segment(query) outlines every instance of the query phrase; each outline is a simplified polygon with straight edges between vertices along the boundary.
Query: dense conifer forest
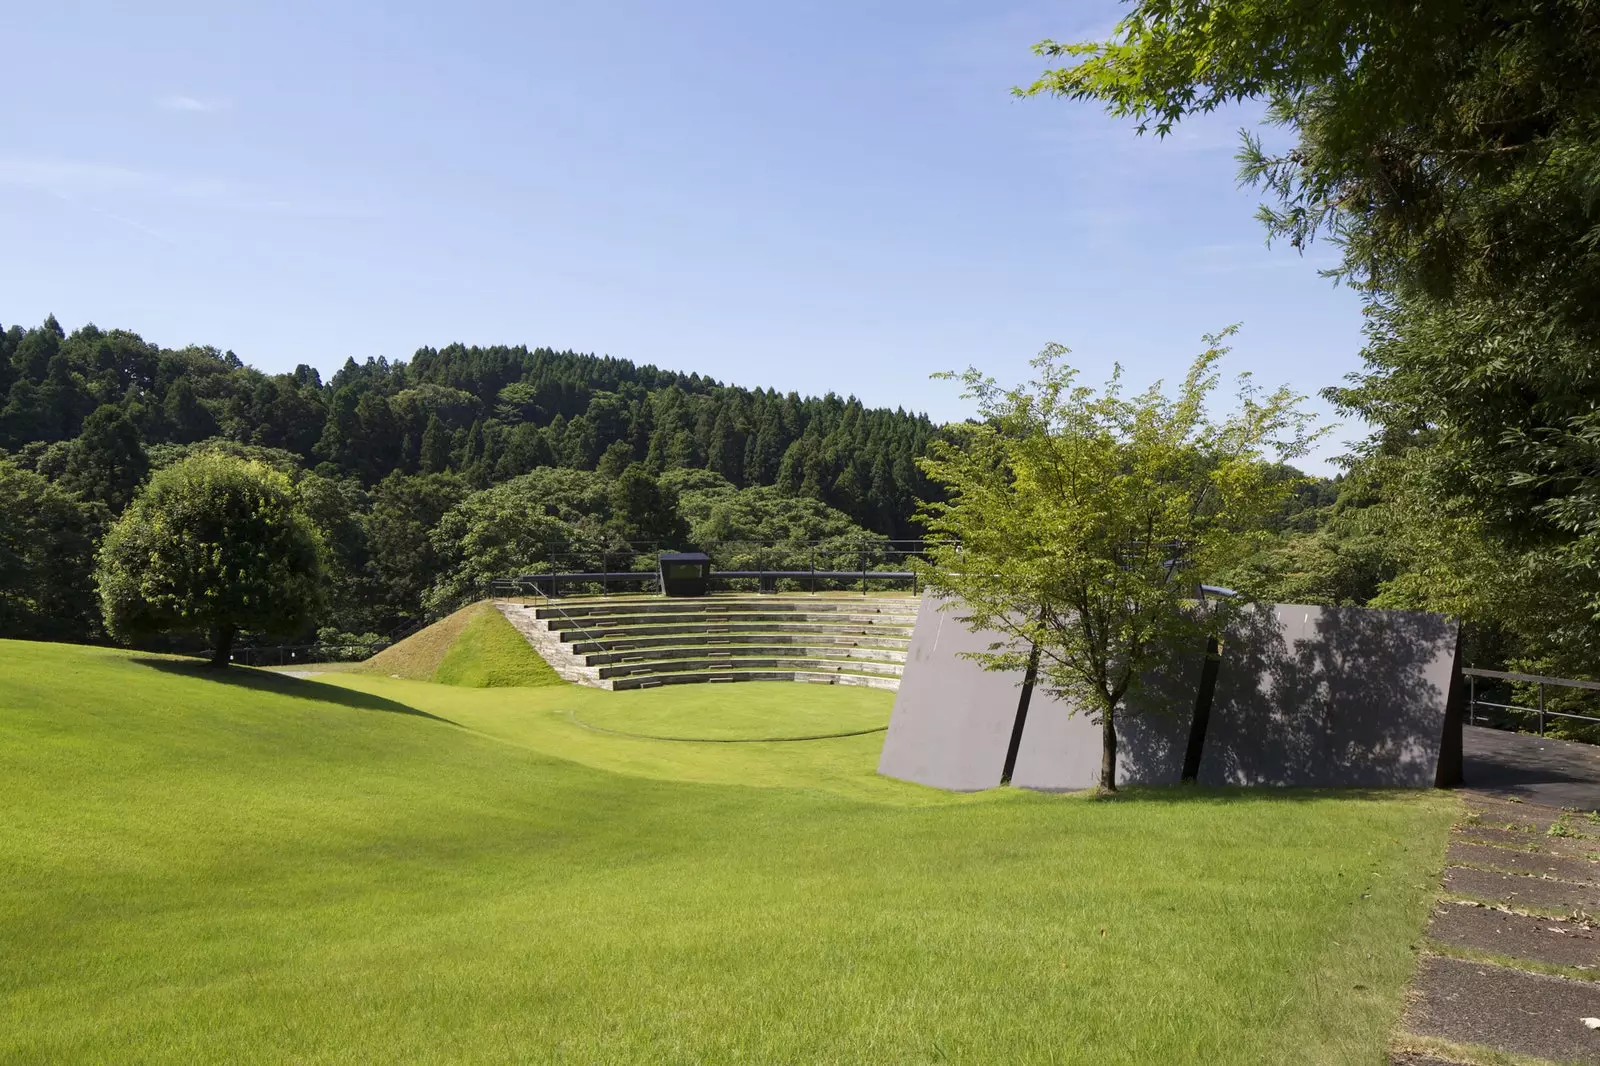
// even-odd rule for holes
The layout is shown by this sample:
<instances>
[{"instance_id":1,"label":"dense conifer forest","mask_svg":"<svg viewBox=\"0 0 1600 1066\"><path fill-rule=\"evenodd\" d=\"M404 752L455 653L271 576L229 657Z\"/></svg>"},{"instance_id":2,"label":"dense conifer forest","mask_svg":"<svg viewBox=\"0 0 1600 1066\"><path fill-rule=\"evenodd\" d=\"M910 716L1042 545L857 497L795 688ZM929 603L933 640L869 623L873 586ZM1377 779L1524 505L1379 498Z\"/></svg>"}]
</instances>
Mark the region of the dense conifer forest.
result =
<instances>
[{"instance_id":1,"label":"dense conifer forest","mask_svg":"<svg viewBox=\"0 0 1600 1066\"><path fill-rule=\"evenodd\" d=\"M553 551L576 563L633 545L687 547L708 539L875 544L915 536L914 506L931 491L915 463L936 427L923 415L866 407L857 399L745 388L614 358L519 346L422 348L409 361L349 360L326 382L312 366L268 375L213 347L163 348L128 331L86 325L68 335L52 315L41 326L0 329L0 538L0 635L94 640L99 634L92 585L93 547L150 472L198 449L224 449L289 471L329 550L336 591L324 633L383 633L473 589L481 579L540 567Z\"/></svg>"}]
</instances>

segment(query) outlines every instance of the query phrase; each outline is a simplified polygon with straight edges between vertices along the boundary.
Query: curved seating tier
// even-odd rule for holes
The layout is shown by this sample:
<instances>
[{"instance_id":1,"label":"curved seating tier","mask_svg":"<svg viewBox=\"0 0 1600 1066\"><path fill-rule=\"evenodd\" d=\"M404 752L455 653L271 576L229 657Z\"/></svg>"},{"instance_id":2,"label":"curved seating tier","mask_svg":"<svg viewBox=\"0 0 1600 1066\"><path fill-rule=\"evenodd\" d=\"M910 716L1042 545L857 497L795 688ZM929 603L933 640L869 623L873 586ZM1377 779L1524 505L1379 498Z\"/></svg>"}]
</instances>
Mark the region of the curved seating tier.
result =
<instances>
[{"instance_id":1,"label":"curved seating tier","mask_svg":"<svg viewBox=\"0 0 1600 1066\"><path fill-rule=\"evenodd\" d=\"M499 604L501 611L563 677L582 684L613 689L641 688L661 684L750 680L786 680L898 688L919 601L911 596L815 596L804 594L728 594L689 599L621 596Z\"/></svg>"}]
</instances>

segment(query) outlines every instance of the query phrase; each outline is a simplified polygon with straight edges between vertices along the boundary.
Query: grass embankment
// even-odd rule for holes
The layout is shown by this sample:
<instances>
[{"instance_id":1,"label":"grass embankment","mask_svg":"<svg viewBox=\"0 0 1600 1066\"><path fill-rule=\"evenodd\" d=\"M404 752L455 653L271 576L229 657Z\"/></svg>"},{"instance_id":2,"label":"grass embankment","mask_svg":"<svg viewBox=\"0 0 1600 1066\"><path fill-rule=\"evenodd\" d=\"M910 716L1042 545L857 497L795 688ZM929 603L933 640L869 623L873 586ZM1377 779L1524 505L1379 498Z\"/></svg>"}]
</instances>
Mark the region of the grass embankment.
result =
<instances>
[{"instance_id":1,"label":"grass embankment","mask_svg":"<svg viewBox=\"0 0 1600 1066\"><path fill-rule=\"evenodd\" d=\"M1009 791L955 797L875 776L879 735L797 744L688 744L628 739L581 729L569 716L681 726L695 708L720 730L788 728L787 713L887 718L889 693L802 685L681 686L628 694L579 689L479 690L345 674L323 683L235 669L220 678L186 664L102 650L0 641L0 1062L275 1062L1376 1063L1400 1004L1454 804L1447 796L1143 792L1109 802Z\"/></svg>"},{"instance_id":2,"label":"grass embankment","mask_svg":"<svg viewBox=\"0 0 1600 1066\"><path fill-rule=\"evenodd\" d=\"M343 672L430 681L456 686L480 688L509 687L536 687L561 684L560 678L490 602L483 601L467 606Z\"/></svg>"}]
</instances>

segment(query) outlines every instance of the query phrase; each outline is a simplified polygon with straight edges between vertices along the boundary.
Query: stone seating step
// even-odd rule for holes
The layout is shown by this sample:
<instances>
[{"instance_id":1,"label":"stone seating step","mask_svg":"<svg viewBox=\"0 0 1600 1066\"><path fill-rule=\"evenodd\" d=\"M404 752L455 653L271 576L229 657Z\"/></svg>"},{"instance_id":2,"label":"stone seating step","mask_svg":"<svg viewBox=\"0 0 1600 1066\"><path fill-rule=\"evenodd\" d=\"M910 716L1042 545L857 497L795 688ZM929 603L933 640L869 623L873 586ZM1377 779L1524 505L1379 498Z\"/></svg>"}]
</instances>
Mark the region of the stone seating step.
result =
<instances>
[{"instance_id":1,"label":"stone seating step","mask_svg":"<svg viewBox=\"0 0 1600 1066\"><path fill-rule=\"evenodd\" d=\"M883 624L832 624L804 621L755 624L722 624L714 621L698 620L684 623L653 623L611 627L591 626L584 629L553 629L549 631L567 643L686 634L700 634L718 637L729 637L747 635L824 633L845 636L883 636L899 638L909 641L913 627Z\"/></svg>"},{"instance_id":2,"label":"stone seating step","mask_svg":"<svg viewBox=\"0 0 1600 1066\"><path fill-rule=\"evenodd\" d=\"M705 670L653 675L639 675L611 680L606 683L615 690L627 690L653 687L657 685L751 681L788 681L860 686L892 690L898 688L899 678L817 672L804 670Z\"/></svg>"},{"instance_id":3,"label":"stone seating step","mask_svg":"<svg viewBox=\"0 0 1600 1066\"><path fill-rule=\"evenodd\" d=\"M564 679L605 688L641 688L656 684L745 680L782 680L856 684L888 689L897 689L915 624L918 601L912 597L792 596L749 593L669 600L634 596L590 597L556 601L502 602L497 606Z\"/></svg>"},{"instance_id":4,"label":"stone seating step","mask_svg":"<svg viewBox=\"0 0 1600 1066\"><path fill-rule=\"evenodd\" d=\"M575 653L586 666L605 666L624 663L691 658L810 658L867 661L903 665L906 659L905 649L864 648L847 644L812 643L797 644L740 641L721 644L712 640L665 647Z\"/></svg>"},{"instance_id":5,"label":"stone seating step","mask_svg":"<svg viewBox=\"0 0 1600 1066\"><path fill-rule=\"evenodd\" d=\"M569 617L540 613L537 619L553 630L587 630L599 632L615 628L644 625L685 624L740 626L790 621L835 624L914 626L915 618L911 616L831 612L794 611L741 612L736 614L725 614L679 611L670 613L638 614L586 617Z\"/></svg>"},{"instance_id":6,"label":"stone seating step","mask_svg":"<svg viewBox=\"0 0 1600 1066\"><path fill-rule=\"evenodd\" d=\"M901 664L794 656L763 657L693 658L637 662L597 667L597 674L602 679L607 680L638 675L650 675L700 671L797 670L815 673L848 673L887 677L897 681L901 674Z\"/></svg>"},{"instance_id":7,"label":"stone seating step","mask_svg":"<svg viewBox=\"0 0 1600 1066\"><path fill-rule=\"evenodd\" d=\"M602 652L616 652L682 646L691 642L702 645L730 645L757 642L767 645L799 645L870 648L898 652L903 656L909 649L909 637L878 634L875 627L855 632L839 632L831 628L822 628L817 632L772 632L770 628L753 627L749 632L705 634L699 628L688 634L671 634L637 637L604 637L598 640L570 640L566 646L573 654L581 655Z\"/></svg>"}]
</instances>

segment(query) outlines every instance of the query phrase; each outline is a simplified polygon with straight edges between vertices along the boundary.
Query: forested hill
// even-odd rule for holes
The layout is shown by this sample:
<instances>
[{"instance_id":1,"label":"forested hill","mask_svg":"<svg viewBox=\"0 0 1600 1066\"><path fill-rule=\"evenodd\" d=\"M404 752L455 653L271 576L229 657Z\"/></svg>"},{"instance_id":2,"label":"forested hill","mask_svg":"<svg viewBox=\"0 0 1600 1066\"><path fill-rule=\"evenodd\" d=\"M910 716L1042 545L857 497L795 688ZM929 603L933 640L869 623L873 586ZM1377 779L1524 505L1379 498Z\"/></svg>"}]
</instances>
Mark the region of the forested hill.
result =
<instances>
[{"instance_id":1,"label":"forested hill","mask_svg":"<svg viewBox=\"0 0 1600 1066\"><path fill-rule=\"evenodd\" d=\"M86 326L67 336L52 315L41 327L0 330L0 445L17 465L56 479L65 475L88 423L92 438L150 450L214 439L286 451L318 474L371 487L387 476L452 472L478 490L546 466L599 471L613 476L636 461L657 475L671 469L707 469L739 488L771 485L784 496L814 499L842 511L864 528L896 538L911 535L914 501L928 491L914 462L935 428L925 416L865 407L857 400L742 388L619 359L518 346L423 348L408 362L350 360L325 384L316 369L301 364L293 373L269 375L243 364L232 352L206 347L163 349L130 332ZM127 499L131 484L92 488L114 510Z\"/></svg>"}]
</instances>

